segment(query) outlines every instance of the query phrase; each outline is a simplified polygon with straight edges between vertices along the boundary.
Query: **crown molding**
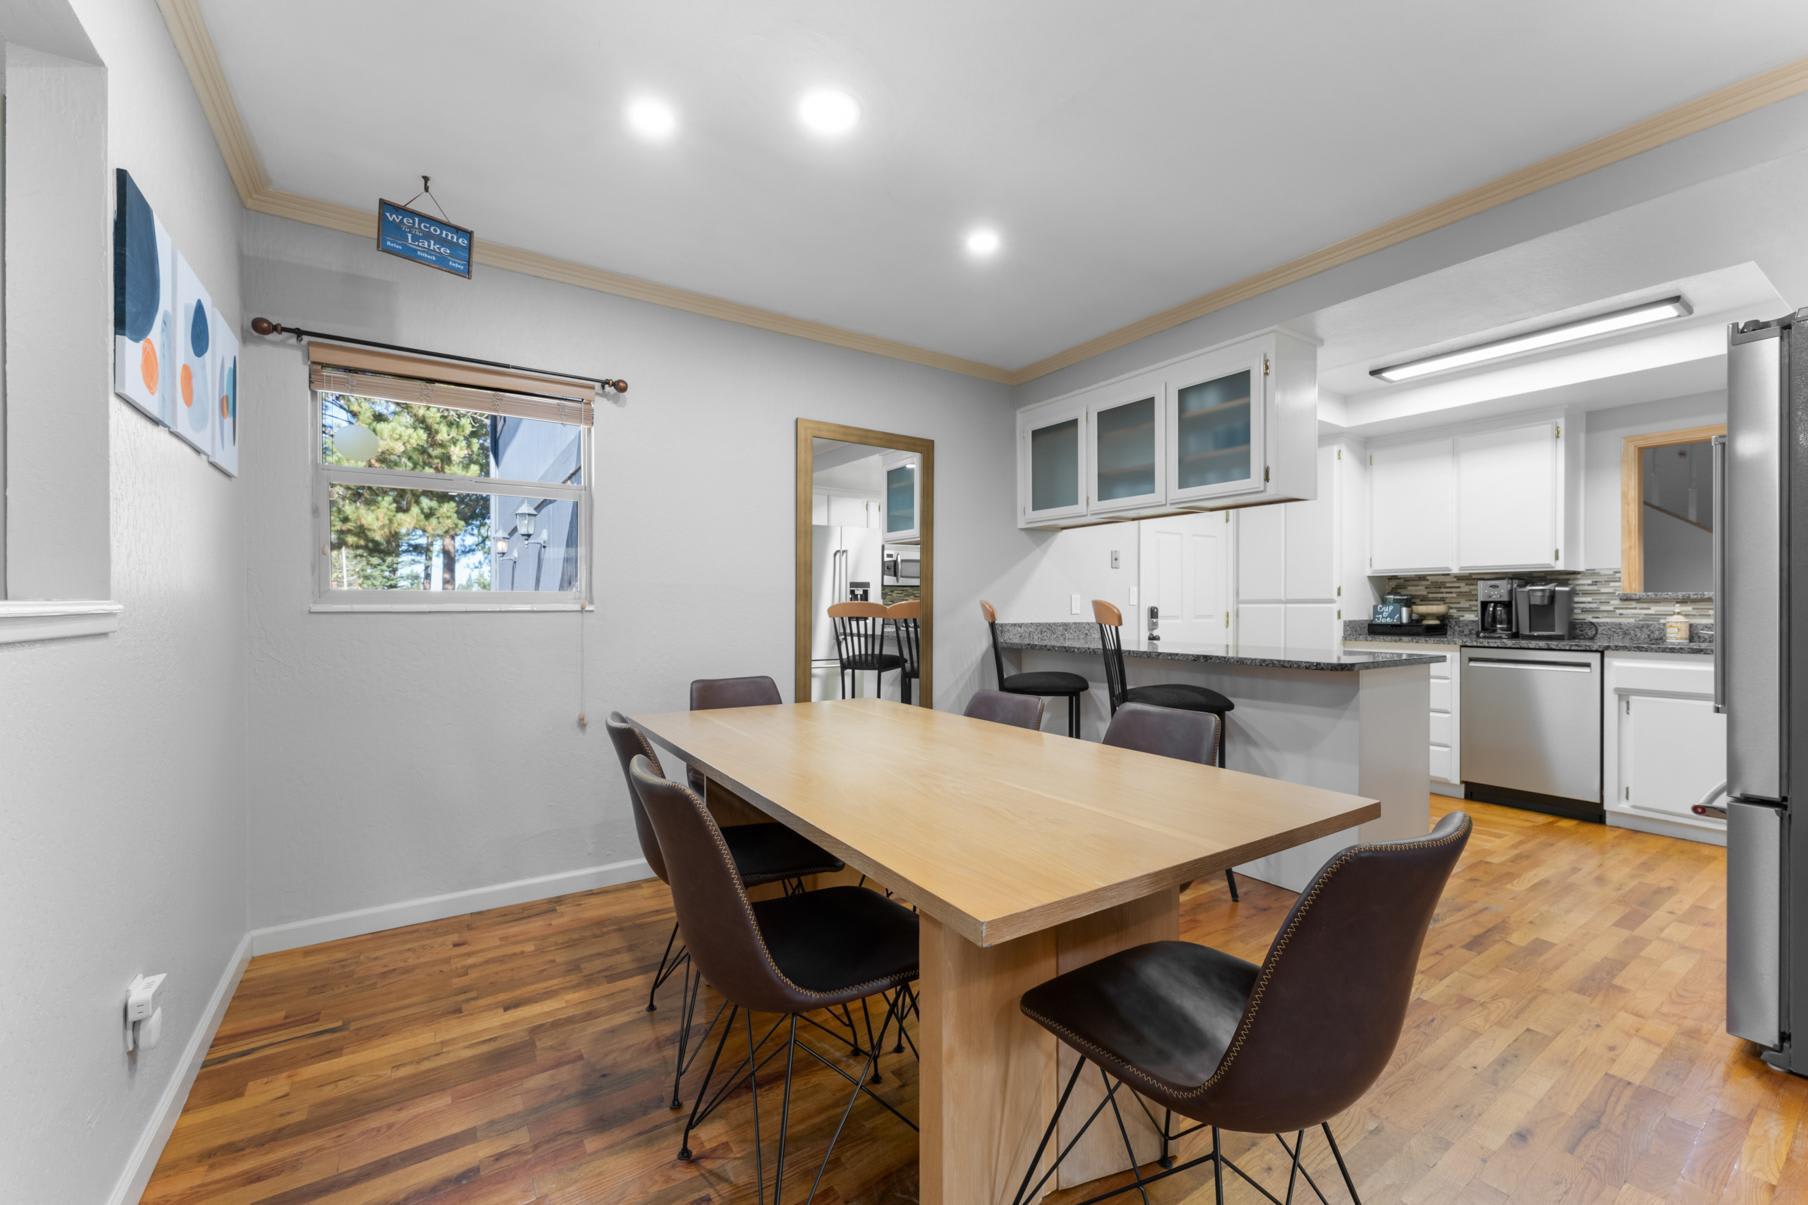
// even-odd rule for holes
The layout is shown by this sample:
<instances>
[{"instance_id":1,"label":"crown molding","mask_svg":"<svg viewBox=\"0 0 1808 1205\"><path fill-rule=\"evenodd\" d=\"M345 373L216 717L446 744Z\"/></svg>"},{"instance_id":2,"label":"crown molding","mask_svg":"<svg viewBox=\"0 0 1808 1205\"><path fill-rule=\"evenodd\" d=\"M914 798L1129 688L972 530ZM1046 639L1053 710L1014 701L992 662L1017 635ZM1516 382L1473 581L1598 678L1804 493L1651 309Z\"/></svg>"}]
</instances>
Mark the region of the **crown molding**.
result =
<instances>
[{"instance_id":1,"label":"crown molding","mask_svg":"<svg viewBox=\"0 0 1808 1205\"><path fill-rule=\"evenodd\" d=\"M503 244L479 240L474 259L481 264L786 335L1010 385L1019 385L1206 315L1393 246L1808 91L1808 59L1801 59L1717 90L1290 261L1160 311L1015 370L1011 370ZM238 111L196 0L157 0L244 206L249 210L374 239L375 214L273 188Z\"/></svg>"},{"instance_id":2,"label":"crown molding","mask_svg":"<svg viewBox=\"0 0 1808 1205\"><path fill-rule=\"evenodd\" d=\"M1294 282L1385 249L1778 102L1808 92L1808 59L1802 59L1706 94L1587 143L1552 156L1324 248L1161 311L1014 371L1011 384L1021 384Z\"/></svg>"}]
</instances>

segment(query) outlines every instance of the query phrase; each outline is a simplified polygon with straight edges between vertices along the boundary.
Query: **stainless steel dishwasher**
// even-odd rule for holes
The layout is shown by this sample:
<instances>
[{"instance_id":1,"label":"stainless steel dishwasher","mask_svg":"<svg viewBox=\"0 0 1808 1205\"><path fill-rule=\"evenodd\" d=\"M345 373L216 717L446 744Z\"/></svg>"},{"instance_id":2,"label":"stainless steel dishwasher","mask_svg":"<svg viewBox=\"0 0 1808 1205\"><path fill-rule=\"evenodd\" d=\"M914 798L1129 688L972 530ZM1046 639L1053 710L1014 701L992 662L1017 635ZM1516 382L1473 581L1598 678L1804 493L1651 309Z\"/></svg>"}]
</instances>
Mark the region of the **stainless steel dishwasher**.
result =
<instances>
[{"instance_id":1,"label":"stainless steel dishwasher","mask_svg":"<svg viewBox=\"0 0 1808 1205\"><path fill-rule=\"evenodd\" d=\"M1468 797L1590 819L1601 820L1602 667L1600 653L1533 649L1464 647L1461 653L1461 729L1462 771Z\"/></svg>"}]
</instances>

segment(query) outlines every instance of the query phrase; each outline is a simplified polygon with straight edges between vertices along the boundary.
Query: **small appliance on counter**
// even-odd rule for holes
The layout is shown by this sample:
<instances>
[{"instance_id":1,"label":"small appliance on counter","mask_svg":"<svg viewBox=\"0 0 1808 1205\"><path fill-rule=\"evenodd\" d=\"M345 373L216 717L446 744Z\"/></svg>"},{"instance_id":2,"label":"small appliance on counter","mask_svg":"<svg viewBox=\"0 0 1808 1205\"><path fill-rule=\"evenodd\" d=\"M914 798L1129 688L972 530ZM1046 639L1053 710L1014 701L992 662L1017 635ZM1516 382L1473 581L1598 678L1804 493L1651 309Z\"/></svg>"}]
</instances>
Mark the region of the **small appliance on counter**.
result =
<instances>
[{"instance_id":1,"label":"small appliance on counter","mask_svg":"<svg viewBox=\"0 0 1808 1205\"><path fill-rule=\"evenodd\" d=\"M1479 635L1483 637L1510 638L1517 634L1514 601L1515 591L1524 584L1518 579L1483 579L1478 584L1479 620Z\"/></svg>"},{"instance_id":2,"label":"small appliance on counter","mask_svg":"<svg viewBox=\"0 0 1808 1205\"><path fill-rule=\"evenodd\" d=\"M1545 584L1517 585L1513 592L1514 625L1520 637L1566 639L1570 634L1572 591L1570 587Z\"/></svg>"}]
</instances>

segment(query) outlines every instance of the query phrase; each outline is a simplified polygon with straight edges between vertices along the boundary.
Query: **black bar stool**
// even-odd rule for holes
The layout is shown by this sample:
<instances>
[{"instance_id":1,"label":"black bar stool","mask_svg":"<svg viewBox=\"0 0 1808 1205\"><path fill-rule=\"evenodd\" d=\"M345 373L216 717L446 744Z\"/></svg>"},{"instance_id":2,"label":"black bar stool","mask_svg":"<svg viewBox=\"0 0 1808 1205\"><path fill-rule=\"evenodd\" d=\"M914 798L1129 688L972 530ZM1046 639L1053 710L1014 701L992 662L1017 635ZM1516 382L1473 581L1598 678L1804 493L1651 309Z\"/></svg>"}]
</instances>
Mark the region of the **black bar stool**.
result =
<instances>
[{"instance_id":1,"label":"black bar stool","mask_svg":"<svg viewBox=\"0 0 1808 1205\"><path fill-rule=\"evenodd\" d=\"M988 601L980 600L980 606L990 633L991 647L1000 689L1005 693L1067 698L1069 712L1068 735L1077 739L1080 735L1080 699L1088 691L1090 684L1083 675L1064 671L1033 671L1006 676L996 630L996 610Z\"/></svg>"},{"instance_id":2,"label":"black bar stool","mask_svg":"<svg viewBox=\"0 0 1808 1205\"><path fill-rule=\"evenodd\" d=\"M850 601L832 604L827 611L835 634L841 678L841 698L858 697L860 672L875 673L875 696L882 695L882 679L885 672L902 671L905 662L901 656L883 651L888 608L878 603Z\"/></svg>"},{"instance_id":3,"label":"black bar stool","mask_svg":"<svg viewBox=\"0 0 1808 1205\"><path fill-rule=\"evenodd\" d=\"M1090 1200L1136 1190L1146 1203L1148 1184L1211 1161L1218 1205L1224 1205L1224 1169L1241 1176L1271 1201L1280 1201L1221 1154L1220 1129L1276 1136L1291 1163L1293 1182L1301 1176L1324 1199L1299 1161L1306 1129L1321 1129L1352 1199L1361 1200L1328 1122L1363 1096L1384 1070L1400 1038L1424 938L1472 827L1467 815L1454 811L1425 836L1387 843L1353 845L1332 856L1299 896L1260 966L1204 945L1167 940L1132 947L1051 979L1022 996L1022 1012L1080 1055L1015 1199L1032 1200L1055 1170L1035 1176L1084 1064L1094 1062L1106 1096L1060 1154L1064 1156L1108 1103L1131 1158L1134 1182ZM1123 1107L1162 1107L1196 1123L1177 1135L1163 1122L1163 1172L1142 1174L1122 1118ZM1209 1128L1213 1146L1204 1156L1173 1167L1167 1149L1174 1137Z\"/></svg>"},{"instance_id":4,"label":"black bar stool","mask_svg":"<svg viewBox=\"0 0 1808 1205\"><path fill-rule=\"evenodd\" d=\"M891 625L902 664L899 683L899 701L908 705L914 701L914 693L921 674L920 623L922 608L920 600L912 599L888 605L885 610L887 622Z\"/></svg>"},{"instance_id":5,"label":"black bar stool","mask_svg":"<svg viewBox=\"0 0 1808 1205\"><path fill-rule=\"evenodd\" d=\"M1104 600L1094 600L1092 606L1099 628L1112 714L1128 702L1193 711L1207 712L1217 717L1217 747L1215 765L1225 766L1226 722L1228 712L1234 709L1234 702L1219 692L1206 687L1182 683L1172 683L1132 687L1127 687L1125 663L1121 642L1122 614L1115 605Z\"/></svg>"}]
</instances>

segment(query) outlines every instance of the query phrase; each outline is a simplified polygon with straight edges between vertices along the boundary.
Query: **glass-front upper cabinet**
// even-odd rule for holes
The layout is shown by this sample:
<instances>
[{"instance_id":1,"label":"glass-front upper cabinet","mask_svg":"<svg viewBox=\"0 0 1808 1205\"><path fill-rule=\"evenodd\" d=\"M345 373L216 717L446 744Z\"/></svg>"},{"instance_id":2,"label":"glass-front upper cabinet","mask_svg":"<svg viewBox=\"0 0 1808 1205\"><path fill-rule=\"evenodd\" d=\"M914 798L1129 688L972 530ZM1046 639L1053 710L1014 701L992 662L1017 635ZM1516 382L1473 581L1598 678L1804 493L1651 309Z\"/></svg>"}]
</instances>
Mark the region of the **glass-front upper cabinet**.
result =
<instances>
[{"instance_id":1,"label":"glass-front upper cabinet","mask_svg":"<svg viewBox=\"0 0 1808 1205\"><path fill-rule=\"evenodd\" d=\"M1174 400L1169 412L1169 442L1173 477L1168 495L1171 502L1185 503L1261 490L1264 479L1264 393L1269 360L1265 350L1245 344L1181 361L1164 374Z\"/></svg>"},{"instance_id":2,"label":"glass-front upper cabinet","mask_svg":"<svg viewBox=\"0 0 1808 1205\"><path fill-rule=\"evenodd\" d=\"M1144 377L1091 393L1088 408L1088 429L1091 441L1090 513L1113 512L1166 504L1164 389L1160 377Z\"/></svg>"},{"instance_id":3,"label":"glass-front upper cabinet","mask_svg":"<svg viewBox=\"0 0 1808 1205\"><path fill-rule=\"evenodd\" d=\"M891 543L913 543L919 540L920 477L916 456L910 455L894 463L888 463L885 470L884 524L885 540Z\"/></svg>"},{"instance_id":4,"label":"glass-front upper cabinet","mask_svg":"<svg viewBox=\"0 0 1808 1205\"><path fill-rule=\"evenodd\" d=\"M1061 520L1083 518L1087 511L1086 480L1086 408L1084 396L1027 408L1018 414L1019 450L1020 526L1046 526Z\"/></svg>"}]
</instances>

